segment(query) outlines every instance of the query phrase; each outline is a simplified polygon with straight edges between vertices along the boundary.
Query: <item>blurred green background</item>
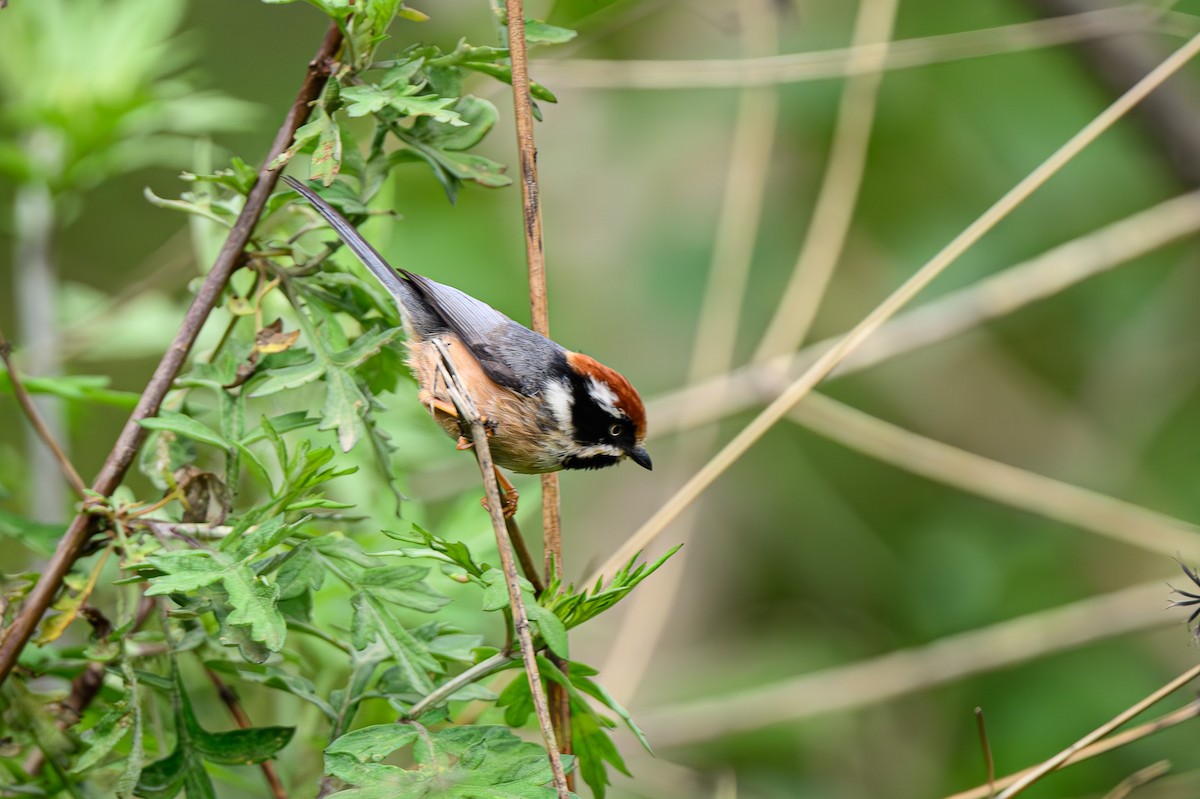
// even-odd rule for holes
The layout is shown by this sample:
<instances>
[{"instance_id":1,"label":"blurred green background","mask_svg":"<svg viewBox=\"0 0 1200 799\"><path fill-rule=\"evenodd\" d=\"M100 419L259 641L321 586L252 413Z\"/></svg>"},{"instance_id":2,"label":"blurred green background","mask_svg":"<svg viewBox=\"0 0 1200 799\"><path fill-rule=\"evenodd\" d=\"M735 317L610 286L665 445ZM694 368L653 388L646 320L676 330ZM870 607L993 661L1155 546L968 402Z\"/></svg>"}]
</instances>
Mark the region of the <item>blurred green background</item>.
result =
<instances>
[{"instance_id":1,"label":"blurred green background","mask_svg":"<svg viewBox=\"0 0 1200 799\"><path fill-rule=\"evenodd\" d=\"M986 778L972 710L982 706L1001 775L1049 756L1190 666L1197 657L1181 611L1161 612L1181 577L1169 551L1122 543L1032 511L1040 488L1022 492L1029 504L1002 505L853 451L791 423L778 425L706 493L693 513L664 532L650 554L686 539L683 552L620 609L575 635L572 655L603 670L600 678L644 722L658 759L641 756L632 737L619 738L635 778L620 778L614 797L930 797L972 787ZM729 173L739 89L594 87L593 74L617 84L623 72L572 69L578 59L725 59L743 55L747 25L764 31L781 54L844 48L851 38L858 3L824 0L713 2L709 0L569 0L531 4L530 14L581 31L575 43L539 54L531 71L560 97L537 129L554 338L622 370L652 403L651 430L676 427L671 393L686 384ZM1197 244L1187 237L968 332L829 383L822 391L860 410L940 442L1184 519L1200 517L1194 474L1200 426ZM113 388L139 392L181 319L199 263L184 218L146 203L143 187L167 198L185 189L175 176L238 155L255 164L265 151L325 25L310 7L231 0L191 1L169 51L185 54L188 83L257 105L234 120L212 120L214 146L180 147L153 166L117 174L63 195L54 232L57 322L66 373L110 375ZM859 199L844 249L809 340L842 333L1117 96L1077 42L887 72L882 82ZM917 301L924 303L1196 187L1157 128L1135 114L1104 136L972 249ZM520 320L528 318L518 189L466 188L452 207L425 167L410 166L386 193L401 219L372 222L367 234L397 264L466 289ZM750 360L798 257L827 162L843 81L778 83L761 212L749 218L754 250L733 349L737 366ZM758 404L719 422L652 439L653 473L631 467L562 476L567 572L585 578L762 406ZM410 520L489 535L472 486L472 465L423 420L407 383L388 405ZM1028 796L1102 796L1131 772L1166 758L1173 772L1138 796L1197 796L1195 723L1161 733L1049 778ZM903 0L891 38L914 39L1038 20L1045 5L1017 0ZM490 43L496 34L485 2L417 3L431 21L393 27L395 42ZM34 495L22 420L10 396L0 401L0 507L25 513ZM123 410L69 402L65 407L71 456L86 478L96 472L126 416ZM1135 36L1106 40L1112 48L1141 46L1160 59L1200 29L1200 2L1155 3L1167 16L1144 24L1118 18ZM0 320L16 338L14 180L0 184ZM481 80L503 117L482 152L514 168L511 110L503 91ZM341 489L378 519L393 512L362 453L363 472ZM1185 120L1200 107L1200 65L1190 66L1168 87ZM296 709L272 694L249 703L256 723L286 723ZM33 565L36 555L6 540L0 562L8 573ZM297 796L312 795L311 765L286 762ZM536 529L536 481L523 481L528 528ZM1019 618L1024 626L1002 638L992 625ZM48 518L67 519L66 493ZM1148 585L1100 605L1102 595ZM102 74L106 59L79 59ZM1195 563L1200 547L1174 553ZM1073 617L1057 609L1084 602Z\"/></svg>"}]
</instances>

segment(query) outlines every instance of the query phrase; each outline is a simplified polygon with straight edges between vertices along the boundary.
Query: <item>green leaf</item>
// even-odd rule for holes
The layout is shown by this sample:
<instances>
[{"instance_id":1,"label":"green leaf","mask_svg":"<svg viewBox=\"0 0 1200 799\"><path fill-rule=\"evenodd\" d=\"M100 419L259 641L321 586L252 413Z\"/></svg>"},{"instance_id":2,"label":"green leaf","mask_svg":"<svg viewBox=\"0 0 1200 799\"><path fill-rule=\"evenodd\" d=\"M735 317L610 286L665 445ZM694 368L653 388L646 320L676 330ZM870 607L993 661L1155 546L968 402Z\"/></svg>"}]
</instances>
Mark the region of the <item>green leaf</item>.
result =
<instances>
[{"instance_id":1,"label":"green leaf","mask_svg":"<svg viewBox=\"0 0 1200 799\"><path fill-rule=\"evenodd\" d=\"M342 368L347 369L358 367L377 354L386 346L403 334L403 328L397 327L388 329L373 329L359 336L350 347L340 352L330 354L331 359Z\"/></svg>"},{"instance_id":2,"label":"green leaf","mask_svg":"<svg viewBox=\"0 0 1200 799\"><path fill-rule=\"evenodd\" d=\"M437 121L453 125L467 125L456 112L448 107L456 103L456 98L414 94L422 87L415 85L393 86L389 88L369 84L343 87L341 91L342 98L350 103L345 110L349 117L359 117L377 113L388 108L408 117L429 117Z\"/></svg>"},{"instance_id":3,"label":"green leaf","mask_svg":"<svg viewBox=\"0 0 1200 799\"><path fill-rule=\"evenodd\" d=\"M149 557L147 562L164 574L149 579L150 587L144 592L148 596L156 596L179 592L186 592L221 581L225 577L226 565L217 561L208 550L176 550L159 553Z\"/></svg>"},{"instance_id":4,"label":"green leaf","mask_svg":"<svg viewBox=\"0 0 1200 799\"><path fill-rule=\"evenodd\" d=\"M122 704L110 711L82 736L89 747L78 759L69 771L74 774L83 773L98 763L110 753L117 743L129 733L133 726L133 713Z\"/></svg>"},{"instance_id":5,"label":"green leaf","mask_svg":"<svg viewBox=\"0 0 1200 799\"><path fill-rule=\"evenodd\" d=\"M549 45L566 43L577 37L577 31L552 25L539 20L528 19L525 23L525 34L526 42L531 45L544 44Z\"/></svg>"},{"instance_id":6,"label":"green leaf","mask_svg":"<svg viewBox=\"0 0 1200 799\"><path fill-rule=\"evenodd\" d=\"M556 792L546 784L553 778L545 751L541 746L519 740L509 729L498 726L474 725L463 727L453 727L412 737L401 745L414 744L412 754L417 767L411 770L381 765L377 762L392 753L392 739L404 740L403 734L392 730L381 730L378 745L370 737L351 752L336 752L326 758L327 772L359 787L333 794L341 799L554 799ZM570 766L573 760L567 755L564 765ZM340 738L327 751L340 746ZM389 727L408 725L379 725Z\"/></svg>"},{"instance_id":7,"label":"green leaf","mask_svg":"<svg viewBox=\"0 0 1200 799\"><path fill-rule=\"evenodd\" d=\"M482 609L486 611L492 611L501 610L509 606L510 600L504 575L499 569L491 569L482 574L484 586Z\"/></svg>"},{"instance_id":8,"label":"green leaf","mask_svg":"<svg viewBox=\"0 0 1200 799\"><path fill-rule=\"evenodd\" d=\"M277 606L279 590L277 586L267 584L246 565L238 564L224 573L224 582L233 609L228 618L230 624L249 627L253 639L262 643L273 652L280 652L286 637L286 622Z\"/></svg>"},{"instance_id":9,"label":"green leaf","mask_svg":"<svg viewBox=\"0 0 1200 799\"><path fill-rule=\"evenodd\" d=\"M214 671L238 677L237 678L289 693L316 706L330 721L337 722L337 712L323 697L318 694L312 682L302 676L290 674L275 666L246 663L235 663L227 661L209 661L205 664Z\"/></svg>"},{"instance_id":10,"label":"green leaf","mask_svg":"<svg viewBox=\"0 0 1200 799\"><path fill-rule=\"evenodd\" d=\"M320 422L319 418L308 416L307 410L301 410L279 415L268 420L269 425L278 436L293 430L314 426ZM242 444L247 446L269 437L265 428L261 425L247 433L241 440Z\"/></svg>"},{"instance_id":11,"label":"green leaf","mask_svg":"<svg viewBox=\"0 0 1200 799\"><path fill-rule=\"evenodd\" d=\"M251 397L264 397L284 390L293 389L319 379L325 373L326 363L315 358L305 363L297 364L268 371L263 373L265 378L250 393Z\"/></svg>"},{"instance_id":12,"label":"green leaf","mask_svg":"<svg viewBox=\"0 0 1200 799\"><path fill-rule=\"evenodd\" d=\"M458 179L474 181L484 186L495 188L509 186L513 180L504 174L505 166L482 156L445 150L430 149L429 154L452 175Z\"/></svg>"},{"instance_id":13,"label":"green leaf","mask_svg":"<svg viewBox=\"0 0 1200 799\"><path fill-rule=\"evenodd\" d=\"M430 571L425 567L401 565L376 567L364 570L357 578L358 585L369 590L372 596L385 601L415 610L430 613L435 612L450 602L450 598L431 588L423 579Z\"/></svg>"},{"instance_id":14,"label":"green leaf","mask_svg":"<svg viewBox=\"0 0 1200 799\"><path fill-rule=\"evenodd\" d=\"M107 389L111 379L106 376L77 375L48 377L22 376L22 383L28 393L53 395L69 401L90 402L118 407L131 410L137 403L139 396L136 392L122 391ZM0 363L0 391L12 394L12 384L6 368Z\"/></svg>"},{"instance_id":15,"label":"green leaf","mask_svg":"<svg viewBox=\"0 0 1200 799\"><path fill-rule=\"evenodd\" d=\"M368 400L358 387L353 377L343 369L330 369L327 374L325 402L322 412L323 421L318 429L323 430L336 429L339 443L343 451L348 452L365 431L363 421L363 417L369 405Z\"/></svg>"},{"instance_id":16,"label":"green leaf","mask_svg":"<svg viewBox=\"0 0 1200 799\"><path fill-rule=\"evenodd\" d=\"M487 62L467 61L461 65L468 69L486 74L511 85L512 81L511 68L507 65ZM541 84L530 80L530 94L535 98L546 102L557 103L557 98L551 91Z\"/></svg>"},{"instance_id":17,"label":"green leaf","mask_svg":"<svg viewBox=\"0 0 1200 799\"><path fill-rule=\"evenodd\" d=\"M352 623L353 642L356 649L362 649L376 637L383 643L392 658L401 669L406 680L413 690L423 695L432 692L433 684L428 675L429 672L441 673L443 669L439 662L434 658L425 644L412 635L380 601L366 593L361 592L352 596L351 605L354 613Z\"/></svg>"},{"instance_id":18,"label":"green leaf","mask_svg":"<svg viewBox=\"0 0 1200 799\"><path fill-rule=\"evenodd\" d=\"M55 524L36 521L0 508L0 535L18 540L39 554L48 555L53 553L66 528L66 523Z\"/></svg>"},{"instance_id":19,"label":"green leaf","mask_svg":"<svg viewBox=\"0 0 1200 799\"><path fill-rule=\"evenodd\" d=\"M460 98L454 108L466 126L451 126L431 121L424 121L420 127L414 126L414 133L437 148L445 150L465 150L475 146L492 130L498 119L498 110L489 100L469 95Z\"/></svg>"},{"instance_id":20,"label":"green leaf","mask_svg":"<svg viewBox=\"0 0 1200 799\"><path fill-rule=\"evenodd\" d=\"M290 741L294 733L294 728L278 726L239 729L222 732L209 732L198 727L193 732L193 741L196 750L211 762L234 765L249 765L262 762L270 758Z\"/></svg>"},{"instance_id":21,"label":"green leaf","mask_svg":"<svg viewBox=\"0 0 1200 799\"><path fill-rule=\"evenodd\" d=\"M330 756L347 756L360 763L369 763L378 762L400 748L411 744L418 737L418 731L413 725L398 723L391 723L365 727L343 735L331 743L325 751L327 762ZM327 773L344 779L343 774L327 766Z\"/></svg>"},{"instance_id":22,"label":"green leaf","mask_svg":"<svg viewBox=\"0 0 1200 799\"><path fill-rule=\"evenodd\" d=\"M569 658L567 631L561 620L551 611L537 604L531 596L526 598L526 607L530 621L535 624L543 641L555 655L565 659Z\"/></svg>"},{"instance_id":23,"label":"green leaf","mask_svg":"<svg viewBox=\"0 0 1200 799\"><path fill-rule=\"evenodd\" d=\"M163 410L159 412L158 416L139 420L139 424L145 428L153 430L167 430L203 443L209 444L227 451L234 448L234 443L202 423L189 416L176 412Z\"/></svg>"},{"instance_id":24,"label":"green leaf","mask_svg":"<svg viewBox=\"0 0 1200 799\"><path fill-rule=\"evenodd\" d=\"M147 562L164 574L150 578L150 586L145 593L150 596L192 591L221 582L228 593L231 611L228 617L229 624L249 627L252 638L276 653L281 650L286 634L286 623L277 607L278 587L264 582L246 565L235 561L222 553L214 553L207 550L177 550L151 555Z\"/></svg>"}]
</instances>

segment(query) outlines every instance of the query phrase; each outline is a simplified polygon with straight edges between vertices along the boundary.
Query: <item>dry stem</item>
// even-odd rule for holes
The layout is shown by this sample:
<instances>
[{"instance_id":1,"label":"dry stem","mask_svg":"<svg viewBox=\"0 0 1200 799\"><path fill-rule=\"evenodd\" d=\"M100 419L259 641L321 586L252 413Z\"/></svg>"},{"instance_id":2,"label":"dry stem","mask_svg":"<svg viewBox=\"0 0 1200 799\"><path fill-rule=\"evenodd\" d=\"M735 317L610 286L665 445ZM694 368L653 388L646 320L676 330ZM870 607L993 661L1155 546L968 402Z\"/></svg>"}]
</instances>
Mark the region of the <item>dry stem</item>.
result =
<instances>
[{"instance_id":1,"label":"dry stem","mask_svg":"<svg viewBox=\"0 0 1200 799\"><path fill-rule=\"evenodd\" d=\"M64 477L78 498L83 499L86 495L87 486L55 439L53 435L43 419L23 383L12 359L12 346L0 329L0 358L5 364L14 395L37 435L49 449L57 462Z\"/></svg>"},{"instance_id":2,"label":"dry stem","mask_svg":"<svg viewBox=\"0 0 1200 799\"><path fill-rule=\"evenodd\" d=\"M859 5L851 51L855 58L846 65L850 75L843 88L829 157L807 231L797 261L772 318L758 346L754 360L763 360L797 349L807 335L844 248L862 181L888 47L899 0L863 0Z\"/></svg>"},{"instance_id":3,"label":"dry stem","mask_svg":"<svg viewBox=\"0 0 1200 799\"><path fill-rule=\"evenodd\" d=\"M548 81L557 88L628 89L648 90L738 88L841 78L868 67L854 47L747 59L644 60L547 60L541 67ZM876 68L889 71L1052 46L1134 30L1155 30L1154 18L1143 5L1133 4L1118 8L1099 10L1077 15L943 35L895 41L887 47L888 55Z\"/></svg>"},{"instance_id":4,"label":"dry stem","mask_svg":"<svg viewBox=\"0 0 1200 799\"><path fill-rule=\"evenodd\" d=\"M869 415L815 392L792 410L789 418L822 436L899 468L1016 508L1100 534L1134 547L1172 557L1200 552L1200 527L1146 508L1003 463L933 440Z\"/></svg>"},{"instance_id":5,"label":"dry stem","mask_svg":"<svg viewBox=\"0 0 1200 799\"><path fill-rule=\"evenodd\" d=\"M950 338L1063 291L1083 281L1200 230L1200 192L1186 193L1065 243L964 288L949 292L888 322L871 339L833 371L833 378L855 373L895 357ZM815 343L796 354L748 366L703 383L691 385L650 401L647 413L656 420L653 432L655 437L690 429L744 410L781 391L785 384L782 373L796 375L839 342L841 335Z\"/></svg>"},{"instance_id":6,"label":"dry stem","mask_svg":"<svg viewBox=\"0 0 1200 799\"><path fill-rule=\"evenodd\" d=\"M502 514L498 483L488 441L486 428L472 399L461 382L443 342L436 338L431 340L438 348L441 358L441 367L448 392L458 411L461 421L471 428L472 450L476 455L480 468L499 555L506 582L513 622L531 691L531 695L549 758L559 799L569 799L569 790L550 716L546 695L541 681L527 612L521 592L520 581L514 555Z\"/></svg>"},{"instance_id":7,"label":"dry stem","mask_svg":"<svg viewBox=\"0 0 1200 799\"><path fill-rule=\"evenodd\" d=\"M1196 35L1119 98L1010 190L855 326L739 433L665 504L585 582L593 582L599 575L612 573L636 553L643 550L685 509L853 351L981 238L1147 95L1190 61L1200 50L1200 35Z\"/></svg>"},{"instance_id":8,"label":"dry stem","mask_svg":"<svg viewBox=\"0 0 1200 799\"><path fill-rule=\"evenodd\" d=\"M1058 754L1032 769L1005 789L996 799L1010 799L1052 771L1056 770L1086 747L1110 734L1119 727L1146 709L1200 676L1200 664L1188 670L1170 682L1104 724L1098 727Z\"/></svg>"},{"instance_id":9,"label":"dry stem","mask_svg":"<svg viewBox=\"0 0 1200 799\"><path fill-rule=\"evenodd\" d=\"M923 645L741 691L641 712L642 724L659 747L687 745L822 714L849 710L923 690L968 676L994 670L1113 637L1176 622L1163 612L1164 585L1161 579L943 638Z\"/></svg>"},{"instance_id":10,"label":"dry stem","mask_svg":"<svg viewBox=\"0 0 1200 799\"><path fill-rule=\"evenodd\" d=\"M1081 749L1065 761L1060 767L1065 767L1092 758L1200 716L1200 701L1195 701L1156 719L1123 732L1103 739ZM988 799L994 795L993 786L981 785L973 789L955 794L945 799ZM994 788L1003 788L1009 786L1032 770L1026 769L996 781Z\"/></svg>"},{"instance_id":11,"label":"dry stem","mask_svg":"<svg viewBox=\"0 0 1200 799\"><path fill-rule=\"evenodd\" d=\"M300 90L277 134L244 207L188 311L179 331L157 367L92 486L96 493L107 497L120 485L147 433L139 421L154 416L188 355L194 342L237 264L276 182L277 174L268 170L267 165L291 143L296 129L309 117L309 103L318 96L325 79L329 63L340 47L342 36L336 24L331 24L314 58L310 63ZM59 543L51 560L0 643L0 681L6 678L42 616L51 604L71 566L79 556L93 531L94 516L79 513L74 519Z\"/></svg>"}]
</instances>

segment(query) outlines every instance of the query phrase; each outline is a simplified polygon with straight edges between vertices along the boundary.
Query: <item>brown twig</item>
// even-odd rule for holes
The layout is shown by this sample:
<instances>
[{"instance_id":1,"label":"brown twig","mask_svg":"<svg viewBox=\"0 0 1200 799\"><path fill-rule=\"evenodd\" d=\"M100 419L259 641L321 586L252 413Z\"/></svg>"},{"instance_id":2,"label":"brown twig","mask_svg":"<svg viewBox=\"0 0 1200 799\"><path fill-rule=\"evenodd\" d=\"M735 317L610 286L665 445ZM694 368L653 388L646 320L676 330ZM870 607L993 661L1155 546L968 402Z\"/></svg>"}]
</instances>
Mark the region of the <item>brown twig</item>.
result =
<instances>
[{"instance_id":1,"label":"brown twig","mask_svg":"<svg viewBox=\"0 0 1200 799\"><path fill-rule=\"evenodd\" d=\"M194 342L236 266L273 189L278 175L267 167L293 141L294 133L310 114L310 103L318 97L327 75L330 62L341 45L342 35L336 24L331 24L314 58L309 64L303 83L259 171L258 180L204 282L188 310L179 331L157 367L91 487L98 494L108 496L120 485L147 433L139 421L154 416L189 353ZM66 575L91 536L95 517L88 514L78 514L60 541L50 562L0 643L0 683L7 677L42 616L53 601Z\"/></svg>"},{"instance_id":2,"label":"brown twig","mask_svg":"<svg viewBox=\"0 0 1200 799\"><path fill-rule=\"evenodd\" d=\"M995 794L995 764L988 736L983 712L981 707L976 707L974 711L985 767L985 772L990 796Z\"/></svg>"},{"instance_id":3,"label":"brown twig","mask_svg":"<svg viewBox=\"0 0 1200 799\"><path fill-rule=\"evenodd\" d=\"M441 353L441 366L448 392L458 411L460 419L471 428L473 447L481 471L499 555L508 593L513 621L512 627L516 632L534 707L545 743L559 799L569 799L570 793L538 666L527 612L522 595L516 563L503 518L495 469L487 439L486 428L472 399L461 382L443 342L436 338L431 340Z\"/></svg>"},{"instance_id":4,"label":"brown twig","mask_svg":"<svg viewBox=\"0 0 1200 799\"><path fill-rule=\"evenodd\" d=\"M545 589L545 585L542 579L540 570L537 569L520 528L514 517L506 517L505 521L507 532L524 575L529 581L534 589L535 596L539 596Z\"/></svg>"},{"instance_id":5,"label":"brown twig","mask_svg":"<svg viewBox=\"0 0 1200 799\"><path fill-rule=\"evenodd\" d=\"M539 187L537 177L537 157L533 126L534 120L529 85L527 46L525 36L523 0L505 0L514 110L523 205L523 213L530 295L532 327L535 331L548 337L549 330L543 230ZM563 572L559 481L556 472L541 476L542 497L544 580L546 584ZM549 689L555 731L563 753L571 753L569 697L564 687L551 681ZM553 662L566 673L567 661L556 658ZM574 788L574 775L569 775L568 784Z\"/></svg>"},{"instance_id":6,"label":"brown twig","mask_svg":"<svg viewBox=\"0 0 1200 799\"><path fill-rule=\"evenodd\" d=\"M1144 724L1104 739L1083 748L1067 759L1060 767L1069 766L1100 755L1200 716L1200 701L1194 701L1185 706ZM982 785L975 788L945 798L947 799L986 799L994 794L992 786ZM1033 769L1027 769L997 780L994 788L1003 788L1012 784Z\"/></svg>"},{"instance_id":7,"label":"brown twig","mask_svg":"<svg viewBox=\"0 0 1200 799\"><path fill-rule=\"evenodd\" d=\"M253 724L242 707L234 690L227 685L213 669L205 666L205 672L239 728L244 729L252 728ZM272 796L276 799L287 799L287 793L272 763L268 760L258 763L271 789Z\"/></svg>"},{"instance_id":8,"label":"brown twig","mask_svg":"<svg viewBox=\"0 0 1200 799\"><path fill-rule=\"evenodd\" d=\"M0 357L6 366L14 396L37 434L51 451L59 465L66 480L76 495L81 499L86 496L86 485L54 438L21 380L11 356L13 347L0 329Z\"/></svg>"},{"instance_id":9,"label":"brown twig","mask_svg":"<svg viewBox=\"0 0 1200 799\"><path fill-rule=\"evenodd\" d=\"M1009 799L1033 784L1049 773L1059 768L1085 748L1108 735L1116 729L1146 709L1200 676L1200 664L1188 670L1148 696L1089 733L1070 746L1029 771L999 794L998 799Z\"/></svg>"}]
</instances>

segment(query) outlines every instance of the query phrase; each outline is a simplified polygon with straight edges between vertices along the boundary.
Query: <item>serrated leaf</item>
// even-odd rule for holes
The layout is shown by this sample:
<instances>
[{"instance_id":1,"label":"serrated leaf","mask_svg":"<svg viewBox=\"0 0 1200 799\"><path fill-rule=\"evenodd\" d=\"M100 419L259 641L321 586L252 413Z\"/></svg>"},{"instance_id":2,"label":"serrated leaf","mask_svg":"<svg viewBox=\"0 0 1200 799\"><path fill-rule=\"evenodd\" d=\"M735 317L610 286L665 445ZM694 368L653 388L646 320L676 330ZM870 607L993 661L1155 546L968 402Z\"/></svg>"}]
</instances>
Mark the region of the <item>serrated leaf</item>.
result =
<instances>
[{"instance_id":1,"label":"serrated leaf","mask_svg":"<svg viewBox=\"0 0 1200 799\"><path fill-rule=\"evenodd\" d=\"M228 618L230 624L249 627L253 639L262 643L273 652L281 651L286 637L286 622L277 607L278 587L264 582L246 565L239 564L225 572L224 582L233 609Z\"/></svg>"},{"instance_id":2,"label":"serrated leaf","mask_svg":"<svg viewBox=\"0 0 1200 799\"><path fill-rule=\"evenodd\" d=\"M81 774L98 763L110 753L117 743L129 733L133 726L133 714L128 710L119 707L108 713L82 736L89 746L71 768L70 773Z\"/></svg>"},{"instance_id":3,"label":"serrated leaf","mask_svg":"<svg viewBox=\"0 0 1200 799\"><path fill-rule=\"evenodd\" d=\"M434 688L427 672L442 672L443 668L429 651L427 646L412 635L387 608L367 593L361 592L350 599L353 612L352 631L355 647L360 650L377 637L382 642L412 688L423 694L429 694Z\"/></svg>"},{"instance_id":4,"label":"serrated leaf","mask_svg":"<svg viewBox=\"0 0 1200 799\"><path fill-rule=\"evenodd\" d=\"M164 574L149 579L150 587L144 592L148 596L164 595L176 592L187 592L219 582L224 578L226 566L215 559L208 550L174 550L152 555L147 559L149 564Z\"/></svg>"}]
</instances>

